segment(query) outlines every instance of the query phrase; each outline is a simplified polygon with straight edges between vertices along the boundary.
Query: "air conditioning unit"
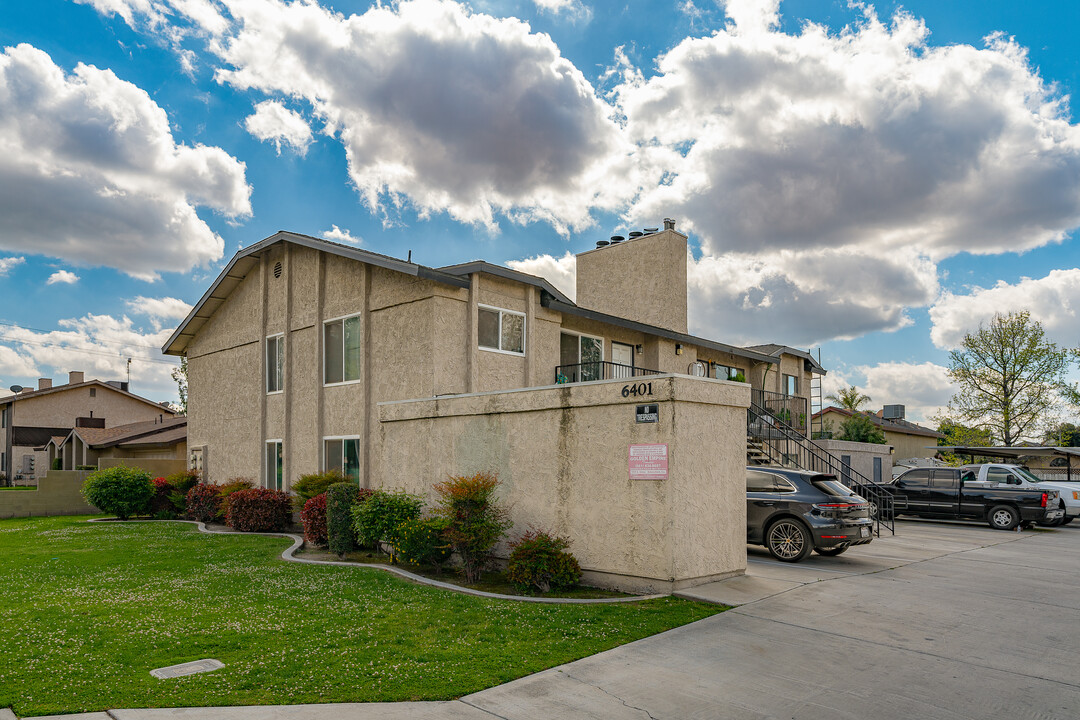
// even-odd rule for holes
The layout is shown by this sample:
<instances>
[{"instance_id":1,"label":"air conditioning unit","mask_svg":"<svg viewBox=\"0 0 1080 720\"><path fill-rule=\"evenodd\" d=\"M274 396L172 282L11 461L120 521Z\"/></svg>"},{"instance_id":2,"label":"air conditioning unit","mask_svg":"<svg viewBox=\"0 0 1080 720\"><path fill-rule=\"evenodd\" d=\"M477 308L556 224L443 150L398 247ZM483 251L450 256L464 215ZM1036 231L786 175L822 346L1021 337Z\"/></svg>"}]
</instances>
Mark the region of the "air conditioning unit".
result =
<instances>
[{"instance_id":1,"label":"air conditioning unit","mask_svg":"<svg viewBox=\"0 0 1080 720\"><path fill-rule=\"evenodd\" d=\"M897 405L884 405L881 418L889 420L897 420L905 418L905 405L895 404Z\"/></svg>"}]
</instances>

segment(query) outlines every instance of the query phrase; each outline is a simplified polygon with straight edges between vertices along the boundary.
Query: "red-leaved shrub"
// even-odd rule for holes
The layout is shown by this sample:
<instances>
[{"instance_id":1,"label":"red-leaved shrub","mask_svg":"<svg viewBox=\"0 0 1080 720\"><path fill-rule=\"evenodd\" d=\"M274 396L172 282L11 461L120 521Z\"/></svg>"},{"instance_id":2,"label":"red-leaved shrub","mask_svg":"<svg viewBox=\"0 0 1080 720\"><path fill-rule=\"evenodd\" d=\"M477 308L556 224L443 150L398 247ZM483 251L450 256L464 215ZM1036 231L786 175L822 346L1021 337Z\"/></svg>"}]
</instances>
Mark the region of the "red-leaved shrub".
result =
<instances>
[{"instance_id":1,"label":"red-leaved shrub","mask_svg":"<svg viewBox=\"0 0 1080 720\"><path fill-rule=\"evenodd\" d=\"M221 501L221 497L219 493L219 486L212 484L197 484L188 490L186 497L186 510L189 517L202 523L214 522L218 517Z\"/></svg>"},{"instance_id":2,"label":"red-leaved shrub","mask_svg":"<svg viewBox=\"0 0 1080 720\"><path fill-rule=\"evenodd\" d=\"M291 522L292 505L290 495L286 492L262 488L240 490L232 493L228 498L228 507L226 513L226 523L236 530L248 532L270 532L285 530Z\"/></svg>"},{"instance_id":3,"label":"red-leaved shrub","mask_svg":"<svg viewBox=\"0 0 1080 720\"><path fill-rule=\"evenodd\" d=\"M170 497L171 493L175 491L172 486L166 478L162 477L157 477L152 479L155 492L151 499L149 509L151 516L158 516L176 511Z\"/></svg>"},{"instance_id":4,"label":"red-leaved shrub","mask_svg":"<svg viewBox=\"0 0 1080 720\"><path fill-rule=\"evenodd\" d=\"M325 547L328 543L327 518L327 500L324 492L311 498L306 502L301 513L301 519L304 529L304 537L306 541L316 546Z\"/></svg>"}]
</instances>

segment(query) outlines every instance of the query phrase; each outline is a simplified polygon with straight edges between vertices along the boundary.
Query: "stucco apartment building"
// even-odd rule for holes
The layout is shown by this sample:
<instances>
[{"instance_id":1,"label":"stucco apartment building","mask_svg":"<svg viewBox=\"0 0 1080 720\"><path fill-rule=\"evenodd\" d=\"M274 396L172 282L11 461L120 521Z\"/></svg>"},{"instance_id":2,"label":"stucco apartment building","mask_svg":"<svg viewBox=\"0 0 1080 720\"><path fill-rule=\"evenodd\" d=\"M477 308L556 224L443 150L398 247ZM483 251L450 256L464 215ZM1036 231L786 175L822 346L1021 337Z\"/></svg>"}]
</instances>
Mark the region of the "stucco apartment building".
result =
<instances>
[{"instance_id":1,"label":"stucco apartment building","mask_svg":"<svg viewBox=\"0 0 1080 720\"><path fill-rule=\"evenodd\" d=\"M83 372L74 371L69 373L67 384L54 385L51 378L40 378L36 388L0 398L0 470L9 478L21 477L29 479L43 476L51 466L47 448L51 442L60 442L70 434L75 427L110 428L136 422L159 422L175 416L175 411L170 407L129 392L126 383L86 380Z\"/></svg>"},{"instance_id":2,"label":"stucco apartment building","mask_svg":"<svg viewBox=\"0 0 1080 720\"><path fill-rule=\"evenodd\" d=\"M687 334L687 238L667 220L663 227L604 242L577 256L576 302L541 278L480 261L434 268L303 235L283 231L238 252L162 349L164 353L188 358L189 394L188 451L194 465L217 483L233 477L256 477L265 486L287 489L300 474L337 467L366 486L378 486L379 403L624 378L640 380L658 372L724 379L744 377L766 402L794 403L793 424L805 426L811 372L824 372L808 353L779 345L743 348Z\"/></svg>"}]
</instances>

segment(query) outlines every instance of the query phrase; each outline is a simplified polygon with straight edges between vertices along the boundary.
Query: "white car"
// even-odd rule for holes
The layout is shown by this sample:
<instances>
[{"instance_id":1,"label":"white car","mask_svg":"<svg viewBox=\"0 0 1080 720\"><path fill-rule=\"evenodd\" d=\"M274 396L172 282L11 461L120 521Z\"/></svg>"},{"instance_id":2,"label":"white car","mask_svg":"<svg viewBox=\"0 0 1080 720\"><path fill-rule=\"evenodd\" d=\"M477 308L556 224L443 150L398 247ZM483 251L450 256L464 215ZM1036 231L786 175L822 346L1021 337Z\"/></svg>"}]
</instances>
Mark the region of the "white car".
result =
<instances>
[{"instance_id":1,"label":"white car","mask_svg":"<svg viewBox=\"0 0 1080 720\"><path fill-rule=\"evenodd\" d=\"M1061 506L1065 511L1065 515L1061 519L1044 523L1051 526L1067 524L1080 515L1080 483L1044 481L1040 479L1025 468L1017 465L989 463L990 464L964 465L961 471L970 471L975 475L969 479L962 473L966 485L974 483L986 487L994 487L1002 485L1033 489L1056 490L1059 495Z\"/></svg>"}]
</instances>

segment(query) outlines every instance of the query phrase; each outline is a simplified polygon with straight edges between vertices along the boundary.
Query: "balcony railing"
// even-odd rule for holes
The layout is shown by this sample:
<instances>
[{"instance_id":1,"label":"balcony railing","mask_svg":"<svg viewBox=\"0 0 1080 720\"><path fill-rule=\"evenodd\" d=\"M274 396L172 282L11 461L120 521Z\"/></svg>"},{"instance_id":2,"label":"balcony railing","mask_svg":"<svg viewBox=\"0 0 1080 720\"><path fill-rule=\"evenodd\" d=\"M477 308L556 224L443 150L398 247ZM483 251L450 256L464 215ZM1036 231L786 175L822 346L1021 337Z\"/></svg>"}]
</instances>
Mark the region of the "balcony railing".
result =
<instances>
[{"instance_id":1,"label":"balcony railing","mask_svg":"<svg viewBox=\"0 0 1080 720\"><path fill-rule=\"evenodd\" d=\"M659 371L607 361L595 361L583 363L557 366L555 370L555 380L556 384L583 382L614 379L625 379L642 376L659 374Z\"/></svg>"},{"instance_id":2,"label":"balcony railing","mask_svg":"<svg viewBox=\"0 0 1080 720\"><path fill-rule=\"evenodd\" d=\"M798 396L785 395L773 392L756 389L752 389L752 402L783 423L805 434L807 425L807 402L805 398Z\"/></svg>"}]
</instances>

